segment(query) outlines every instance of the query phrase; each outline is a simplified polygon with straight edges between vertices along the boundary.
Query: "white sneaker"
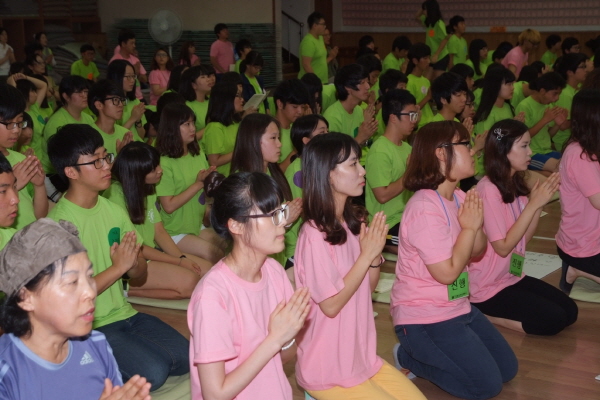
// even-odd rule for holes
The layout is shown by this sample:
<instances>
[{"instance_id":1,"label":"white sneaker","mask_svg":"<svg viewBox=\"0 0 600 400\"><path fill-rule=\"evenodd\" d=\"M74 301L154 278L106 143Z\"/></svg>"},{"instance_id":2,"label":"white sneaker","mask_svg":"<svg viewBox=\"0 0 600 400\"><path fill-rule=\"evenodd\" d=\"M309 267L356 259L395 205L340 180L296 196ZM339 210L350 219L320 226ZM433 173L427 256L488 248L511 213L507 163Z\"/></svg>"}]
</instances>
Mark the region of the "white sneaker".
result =
<instances>
[{"instance_id":1,"label":"white sneaker","mask_svg":"<svg viewBox=\"0 0 600 400\"><path fill-rule=\"evenodd\" d=\"M409 370L405 368L402 367L399 361L398 356L398 350L400 347L400 343L396 343L394 346L393 351L393 356L395 364L395 367L409 379L412 380L416 378L417 376Z\"/></svg>"}]
</instances>

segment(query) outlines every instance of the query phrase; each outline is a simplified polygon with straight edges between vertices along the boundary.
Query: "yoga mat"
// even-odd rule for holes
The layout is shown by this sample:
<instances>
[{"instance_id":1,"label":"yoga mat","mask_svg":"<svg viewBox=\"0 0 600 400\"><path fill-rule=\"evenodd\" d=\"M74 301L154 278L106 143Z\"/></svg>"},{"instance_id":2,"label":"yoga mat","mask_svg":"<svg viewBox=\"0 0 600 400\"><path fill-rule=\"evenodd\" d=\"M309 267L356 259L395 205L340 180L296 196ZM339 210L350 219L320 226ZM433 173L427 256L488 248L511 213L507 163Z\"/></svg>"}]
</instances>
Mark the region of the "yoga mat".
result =
<instances>
[{"instance_id":1,"label":"yoga mat","mask_svg":"<svg viewBox=\"0 0 600 400\"><path fill-rule=\"evenodd\" d=\"M173 309L178 310L182 310L186 311L188 307L190 299L174 300L155 299L131 296L126 298L129 302L129 303L154 307L161 308Z\"/></svg>"},{"instance_id":2,"label":"yoga mat","mask_svg":"<svg viewBox=\"0 0 600 400\"><path fill-rule=\"evenodd\" d=\"M600 303L600 284L586 278L580 277L575 280L570 296L572 299L596 303Z\"/></svg>"},{"instance_id":3,"label":"yoga mat","mask_svg":"<svg viewBox=\"0 0 600 400\"><path fill-rule=\"evenodd\" d=\"M190 373L180 376L170 376L166 381L164 385L157 390L150 393L153 400L191 400Z\"/></svg>"}]
</instances>

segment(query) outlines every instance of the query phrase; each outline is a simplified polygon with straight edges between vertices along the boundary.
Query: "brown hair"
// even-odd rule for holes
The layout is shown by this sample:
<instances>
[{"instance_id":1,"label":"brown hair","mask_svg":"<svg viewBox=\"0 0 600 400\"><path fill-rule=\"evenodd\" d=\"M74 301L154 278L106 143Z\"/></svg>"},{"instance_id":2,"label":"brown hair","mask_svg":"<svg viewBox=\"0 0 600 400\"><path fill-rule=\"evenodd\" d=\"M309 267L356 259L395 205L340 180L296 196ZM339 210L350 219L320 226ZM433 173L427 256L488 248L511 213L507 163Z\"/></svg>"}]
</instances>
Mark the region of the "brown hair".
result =
<instances>
[{"instance_id":1,"label":"brown hair","mask_svg":"<svg viewBox=\"0 0 600 400\"><path fill-rule=\"evenodd\" d=\"M410 158L404 177L404 184L406 188L414 192L421 189L430 189L434 190L447 179L450 179L450 174L454 161L454 146L445 146L446 156L446 169L443 173L440 167L440 163L435 154L437 148L447 143L451 143L454 137L458 135L461 141L470 140L470 136L466 128L460 123L453 121L441 121L430 123L422 127L417 133L414 141Z\"/></svg>"}]
</instances>

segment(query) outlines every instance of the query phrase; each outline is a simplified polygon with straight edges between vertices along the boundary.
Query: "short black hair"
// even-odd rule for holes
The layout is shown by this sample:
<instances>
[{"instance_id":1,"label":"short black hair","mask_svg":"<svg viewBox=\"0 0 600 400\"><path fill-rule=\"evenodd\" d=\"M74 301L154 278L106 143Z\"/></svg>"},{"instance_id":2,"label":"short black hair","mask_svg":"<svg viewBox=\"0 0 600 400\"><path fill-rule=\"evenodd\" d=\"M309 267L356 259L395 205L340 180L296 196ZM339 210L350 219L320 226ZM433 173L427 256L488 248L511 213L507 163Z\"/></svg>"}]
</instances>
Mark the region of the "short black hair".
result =
<instances>
[{"instance_id":1,"label":"short black hair","mask_svg":"<svg viewBox=\"0 0 600 400\"><path fill-rule=\"evenodd\" d=\"M356 91L361 81L368 78L368 74L362 65L354 63L341 67L337 72L334 79L334 83L336 90L338 100L343 101L348 98L349 94L346 88L348 87Z\"/></svg>"},{"instance_id":2,"label":"short black hair","mask_svg":"<svg viewBox=\"0 0 600 400\"><path fill-rule=\"evenodd\" d=\"M449 23L446 29L448 34L456 32L455 31L454 28L461 22L465 22L465 18L459 15L454 15L449 21Z\"/></svg>"},{"instance_id":3,"label":"short black hair","mask_svg":"<svg viewBox=\"0 0 600 400\"><path fill-rule=\"evenodd\" d=\"M557 61L554 66L554 70L561 75L563 79L567 80L567 72L570 71L575 73L581 63L585 63L589 58L585 53L569 53L560 57Z\"/></svg>"},{"instance_id":4,"label":"short black hair","mask_svg":"<svg viewBox=\"0 0 600 400\"><path fill-rule=\"evenodd\" d=\"M412 60L414 59L419 60L424 57L431 56L431 48L427 44L418 42L414 44L410 47L407 55L408 63L406 73L409 74L411 73L415 66Z\"/></svg>"},{"instance_id":5,"label":"short black hair","mask_svg":"<svg viewBox=\"0 0 600 400\"><path fill-rule=\"evenodd\" d=\"M118 39L118 44L120 45L123 43L125 43L131 39L135 39L136 38L135 34L132 30L128 29L123 29L119 32Z\"/></svg>"},{"instance_id":6,"label":"short black hair","mask_svg":"<svg viewBox=\"0 0 600 400\"><path fill-rule=\"evenodd\" d=\"M465 79L461 76L452 72L444 72L432 82L431 89L432 97L440 111L443 107L442 99L444 99L450 104L452 94L453 95L462 92L466 92L468 89Z\"/></svg>"},{"instance_id":7,"label":"short black hair","mask_svg":"<svg viewBox=\"0 0 600 400\"><path fill-rule=\"evenodd\" d=\"M108 96L118 96L124 98L124 94L123 89L118 86L115 82L107 79L102 79L91 86L88 96L88 105L91 111L97 116L99 115L99 111L94 103L97 101L104 102Z\"/></svg>"},{"instance_id":8,"label":"short black hair","mask_svg":"<svg viewBox=\"0 0 600 400\"><path fill-rule=\"evenodd\" d=\"M47 144L48 156L52 165L63 182L68 185L69 181L64 172L65 168L72 166L78 162L80 156L85 155L93 155L97 149L104 146L103 138L99 132L88 124L68 124L58 129L57 133L50 138Z\"/></svg>"},{"instance_id":9,"label":"short black hair","mask_svg":"<svg viewBox=\"0 0 600 400\"><path fill-rule=\"evenodd\" d=\"M95 53L95 48L90 44L86 44L88 43L84 44L80 47L80 53L84 53L88 51L94 51Z\"/></svg>"},{"instance_id":10,"label":"short black hair","mask_svg":"<svg viewBox=\"0 0 600 400\"><path fill-rule=\"evenodd\" d=\"M226 24L222 23L219 23L215 25L214 30L215 35L218 37L219 34L222 30L227 29L228 29L228 26Z\"/></svg>"},{"instance_id":11,"label":"short black hair","mask_svg":"<svg viewBox=\"0 0 600 400\"><path fill-rule=\"evenodd\" d=\"M74 93L89 89L89 82L84 78L80 76L73 75L69 75L64 77L61 81L59 85L59 90L60 96L62 101L65 101L63 95L65 94L69 97Z\"/></svg>"},{"instance_id":12,"label":"short black hair","mask_svg":"<svg viewBox=\"0 0 600 400\"><path fill-rule=\"evenodd\" d=\"M313 113L320 113L316 106L318 105L322 110L322 95L323 85L321 79L317 77L314 73L305 73L300 80L305 86L308 92L309 96L309 104Z\"/></svg>"},{"instance_id":13,"label":"short black hair","mask_svg":"<svg viewBox=\"0 0 600 400\"><path fill-rule=\"evenodd\" d=\"M466 80L467 77L473 78L475 74L475 72L473 68L466 64L460 63L455 65L451 68L449 72L451 72L457 74L461 76Z\"/></svg>"},{"instance_id":14,"label":"short black hair","mask_svg":"<svg viewBox=\"0 0 600 400\"><path fill-rule=\"evenodd\" d=\"M310 30L315 23L316 25L320 21L325 19L324 15L319 12L317 12L315 11L309 15L307 19L308 29Z\"/></svg>"},{"instance_id":15,"label":"short black hair","mask_svg":"<svg viewBox=\"0 0 600 400\"><path fill-rule=\"evenodd\" d=\"M529 84L530 89L537 91L543 89L547 91L560 89L564 89L566 86L566 81L556 72L547 72Z\"/></svg>"},{"instance_id":16,"label":"short black hair","mask_svg":"<svg viewBox=\"0 0 600 400\"><path fill-rule=\"evenodd\" d=\"M412 44L409 38L405 36L397 36L394 40L392 46L392 51L397 50L395 49L402 50L408 50Z\"/></svg>"},{"instance_id":17,"label":"short black hair","mask_svg":"<svg viewBox=\"0 0 600 400\"><path fill-rule=\"evenodd\" d=\"M312 133L317 127L319 121L323 121L328 128L329 126L328 121L322 116L318 114L310 114L297 118L291 127L290 135L292 143L297 152L297 155L301 157L304 147L304 143L302 139L311 137Z\"/></svg>"},{"instance_id":18,"label":"short black hair","mask_svg":"<svg viewBox=\"0 0 600 400\"><path fill-rule=\"evenodd\" d=\"M310 104L310 97L306 86L298 79L288 79L290 80L285 80L279 83L275 89L273 95L275 105L277 105L277 100L280 100L283 105L290 104L301 105Z\"/></svg>"},{"instance_id":19,"label":"short black hair","mask_svg":"<svg viewBox=\"0 0 600 400\"><path fill-rule=\"evenodd\" d=\"M192 101L196 100L196 94L194 89L192 86L200 76L205 76L214 75L215 73L213 68L205 64L200 65L191 67L187 69L180 74L180 77L177 91L188 101ZM170 75L173 76L173 70Z\"/></svg>"},{"instance_id":20,"label":"short black hair","mask_svg":"<svg viewBox=\"0 0 600 400\"><path fill-rule=\"evenodd\" d=\"M240 39L235 45L235 51L238 56L241 56L242 53L245 48L252 48L251 42L247 39Z\"/></svg>"},{"instance_id":21,"label":"short black hair","mask_svg":"<svg viewBox=\"0 0 600 400\"><path fill-rule=\"evenodd\" d=\"M12 167L10 163L2 153L0 153L0 174L13 172ZM26 115L28 114L23 114Z\"/></svg>"},{"instance_id":22,"label":"short black hair","mask_svg":"<svg viewBox=\"0 0 600 400\"><path fill-rule=\"evenodd\" d=\"M359 39L358 44L359 49L362 48L367 47L370 43L374 43L374 39L372 36L368 35L364 35Z\"/></svg>"},{"instance_id":23,"label":"short black hair","mask_svg":"<svg viewBox=\"0 0 600 400\"><path fill-rule=\"evenodd\" d=\"M380 74L379 81L379 89L382 94L385 94L388 90L392 89L396 89L399 83L408 83L408 80L405 74L400 71L396 69L389 69L381 75Z\"/></svg>"},{"instance_id":24,"label":"short black hair","mask_svg":"<svg viewBox=\"0 0 600 400\"><path fill-rule=\"evenodd\" d=\"M556 34L552 34L547 37L545 42L548 49L552 49L551 48L562 40L560 36Z\"/></svg>"},{"instance_id":25,"label":"short black hair","mask_svg":"<svg viewBox=\"0 0 600 400\"><path fill-rule=\"evenodd\" d=\"M416 105L417 103L415 97L411 93L406 90L400 89L391 89L386 92L382 98L382 117L385 124L387 126L389 119L390 115L396 115L399 119L401 116L400 114L407 105Z\"/></svg>"},{"instance_id":26,"label":"short black hair","mask_svg":"<svg viewBox=\"0 0 600 400\"><path fill-rule=\"evenodd\" d=\"M9 121L23 113L26 107L26 102L21 92L16 88L7 84L0 84L0 118L4 121Z\"/></svg>"},{"instance_id":27,"label":"short black hair","mask_svg":"<svg viewBox=\"0 0 600 400\"><path fill-rule=\"evenodd\" d=\"M374 71L382 72L382 65L381 60L372 54L366 54L361 56L356 60L356 64L362 65L365 70L369 74Z\"/></svg>"},{"instance_id":28,"label":"short black hair","mask_svg":"<svg viewBox=\"0 0 600 400\"><path fill-rule=\"evenodd\" d=\"M578 39L574 37L568 37L564 39L561 45L561 49L564 55L566 50L570 50L573 46L580 44L579 43Z\"/></svg>"}]
</instances>

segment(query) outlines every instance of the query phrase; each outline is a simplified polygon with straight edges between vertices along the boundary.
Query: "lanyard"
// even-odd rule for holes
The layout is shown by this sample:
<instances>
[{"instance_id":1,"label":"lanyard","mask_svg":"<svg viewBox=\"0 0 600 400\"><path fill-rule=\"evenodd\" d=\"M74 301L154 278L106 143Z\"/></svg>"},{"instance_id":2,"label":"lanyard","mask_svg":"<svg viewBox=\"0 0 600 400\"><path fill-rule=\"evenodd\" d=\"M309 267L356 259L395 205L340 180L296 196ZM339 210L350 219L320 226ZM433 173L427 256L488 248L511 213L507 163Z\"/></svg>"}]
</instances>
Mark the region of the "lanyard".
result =
<instances>
[{"instance_id":1,"label":"lanyard","mask_svg":"<svg viewBox=\"0 0 600 400\"><path fill-rule=\"evenodd\" d=\"M445 212L447 218L448 226L450 226L450 221L448 213L441 196L437 190L436 191L436 192L442 205ZM453 192L453 196L458 210L459 206L460 207L456 196Z\"/></svg>"},{"instance_id":2,"label":"lanyard","mask_svg":"<svg viewBox=\"0 0 600 400\"><path fill-rule=\"evenodd\" d=\"M524 256L525 254L525 245L524 240L525 242L525 236L523 236L519 241L519 242L516 247L518 253L519 251L518 247L520 243L521 245L521 250L520 254ZM515 222L516 223L518 218L514 210L513 206L514 202L509 204L509 206L513 214ZM520 202L518 196L515 196L519 212L519 217L522 213L522 210Z\"/></svg>"}]
</instances>

